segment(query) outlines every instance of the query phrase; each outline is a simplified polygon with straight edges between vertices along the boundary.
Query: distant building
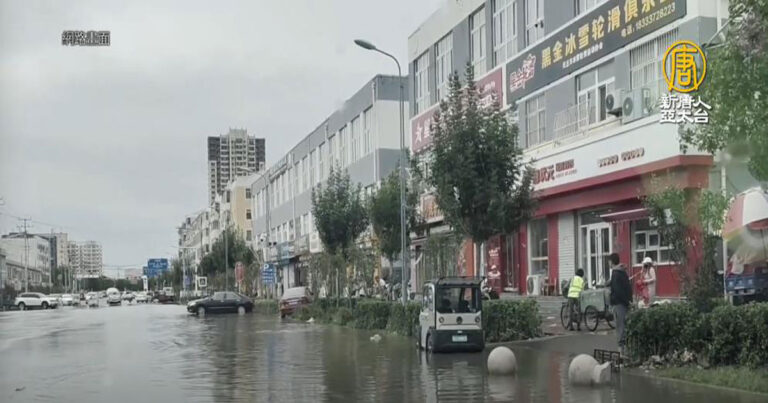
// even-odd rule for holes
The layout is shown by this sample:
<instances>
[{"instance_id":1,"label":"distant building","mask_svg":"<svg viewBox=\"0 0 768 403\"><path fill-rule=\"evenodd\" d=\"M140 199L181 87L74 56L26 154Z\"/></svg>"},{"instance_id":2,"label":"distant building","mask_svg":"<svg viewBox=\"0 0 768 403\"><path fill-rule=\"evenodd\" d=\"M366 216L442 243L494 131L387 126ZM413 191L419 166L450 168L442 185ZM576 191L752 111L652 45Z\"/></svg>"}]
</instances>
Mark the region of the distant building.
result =
<instances>
[{"instance_id":1,"label":"distant building","mask_svg":"<svg viewBox=\"0 0 768 403\"><path fill-rule=\"evenodd\" d=\"M136 269L125 269L124 274L124 278L128 280L133 280L131 281L139 280L143 274L142 269L134 268Z\"/></svg>"},{"instance_id":2,"label":"distant building","mask_svg":"<svg viewBox=\"0 0 768 403\"><path fill-rule=\"evenodd\" d=\"M95 241L75 242L73 241L68 243L68 255L70 266L75 269L76 277L81 278L95 278L103 275L103 261L102 248L100 243Z\"/></svg>"},{"instance_id":3,"label":"distant building","mask_svg":"<svg viewBox=\"0 0 768 403\"><path fill-rule=\"evenodd\" d=\"M266 261L278 264L283 288L308 284L308 258L310 254L323 251L311 209L312 189L328 180L332 166L347 171L352 183L361 186L365 198L375 192L383 179L396 169L400 156L399 101L400 87L409 92L407 77L377 75L367 82L338 109L331 114L253 182L251 189L252 201L252 244L263 250Z\"/></svg>"},{"instance_id":4,"label":"distant building","mask_svg":"<svg viewBox=\"0 0 768 403\"><path fill-rule=\"evenodd\" d=\"M49 239L33 234L28 234L16 233L3 236L0 240L0 249L5 256L6 273L3 273L3 278L6 284L10 284L17 290L23 290L28 281L28 286L51 286L51 256Z\"/></svg>"},{"instance_id":5,"label":"distant building","mask_svg":"<svg viewBox=\"0 0 768 403\"><path fill-rule=\"evenodd\" d=\"M251 174L263 169L265 162L265 139L249 136L246 129L230 129L228 134L215 137L208 137L208 170L209 204L213 203L216 195L221 193L229 182L240 176Z\"/></svg>"}]
</instances>

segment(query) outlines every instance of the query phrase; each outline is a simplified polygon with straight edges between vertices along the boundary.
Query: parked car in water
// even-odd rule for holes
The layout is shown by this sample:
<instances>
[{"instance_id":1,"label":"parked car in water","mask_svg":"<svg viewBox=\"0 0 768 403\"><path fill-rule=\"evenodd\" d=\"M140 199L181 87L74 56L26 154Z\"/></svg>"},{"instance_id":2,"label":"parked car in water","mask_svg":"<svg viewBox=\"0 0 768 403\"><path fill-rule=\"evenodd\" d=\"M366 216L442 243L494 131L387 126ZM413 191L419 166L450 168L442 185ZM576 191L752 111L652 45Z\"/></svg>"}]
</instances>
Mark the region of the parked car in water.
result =
<instances>
[{"instance_id":1,"label":"parked car in water","mask_svg":"<svg viewBox=\"0 0 768 403\"><path fill-rule=\"evenodd\" d=\"M163 291L157 292L153 295L151 301L157 303L175 303L175 296L171 288L169 292L165 288Z\"/></svg>"},{"instance_id":2,"label":"parked car in water","mask_svg":"<svg viewBox=\"0 0 768 403\"><path fill-rule=\"evenodd\" d=\"M58 305L62 305L61 298L62 294L54 293L50 293L52 294L47 294L48 297L56 300L56 301Z\"/></svg>"},{"instance_id":3,"label":"parked car in water","mask_svg":"<svg viewBox=\"0 0 768 403\"><path fill-rule=\"evenodd\" d=\"M123 301L132 302L135 300L136 296L132 291L124 291L122 295L122 299Z\"/></svg>"},{"instance_id":4,"label":"parked car in water","mask_svg":"<svg viewBox=\"0 0 768 403\"><path fill-rule=\"evenodd\" d=\"M89 292L89 293L85 295L85 303L83 303L89 307L98 307L100 298L99 297L99 293L95 292Z\"/></svg>"},{"instance_id":5,"label":"parked car in water","mask_svg":"<svg viewBox=\"0 0 768 403\"><path fill-rule=\"evenodd\" d=\"M64 306L70 306L74 305L74 300L75 302L74 296L71 294L63 294L60 299L61 304Z\"/></svg>"},{"instance_id":6,"label":"parked car in water","mask_svg":"<svg viewBox=\"0 0 768 403\"><path fill-rule=\"evenodd\" d=\"M150 298L148 294L145 292L137 292L135 296L135 302L138 303L145 303L149 302Z\"/></svg>"},{"instance_id":7,"label":"parked car in water","mask_svg":"<svg viewBox=\"0 0 768 403\"><path fill-rule=\"evenodd\" d=\"M115 288L108 288L106 292L107 296L107 303L111 306L121 305L122 301L122 298L120 292Z\"/></svg>"},{"instance_id":8,"label":"parked car in water","mask_svg":"<svg viewBox=\"0 0 768 403\"><path fill-rule=\"evenodd\" d=\"M296 312L300 308L311 303L312 292L306 287L293 287L285 291L279 301L280 316L283 318Z\"/></svg>"},{"instance_id":9,"label":"parked car in water","mask_svg":"<svg viewBox=\"0 0 768 403\"><path fill-rule=\"evenodd\" d=\"M32 308L51 309L58 307L58 300L41 293L31 292L23 293L16 297L13 304L21 310L24 310Z\"/></svg>"},{"instance_id":10,"label":"parked car in water","mask_svg":"<svg viewBox=\"0 0 768 403\"><path fill-rule=\"evenodd\" d=\"M227 291L228 292L215 292L212 296L196 300L190 301L187 305L188 312L202 316L211 313L232 313L236 312L242 314L253 311L253 301L249 298L241 294Z\"/></svg>"}]
</instances>

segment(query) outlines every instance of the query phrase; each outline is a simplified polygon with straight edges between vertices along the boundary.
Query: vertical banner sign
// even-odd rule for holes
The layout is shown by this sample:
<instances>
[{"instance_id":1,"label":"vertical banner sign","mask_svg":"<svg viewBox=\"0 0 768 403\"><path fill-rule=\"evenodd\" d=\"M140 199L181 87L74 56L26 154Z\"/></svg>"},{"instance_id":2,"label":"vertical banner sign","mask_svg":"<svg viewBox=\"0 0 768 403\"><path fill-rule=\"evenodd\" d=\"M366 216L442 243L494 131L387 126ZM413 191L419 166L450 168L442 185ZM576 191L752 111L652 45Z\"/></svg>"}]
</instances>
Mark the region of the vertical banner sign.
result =
<instances>
[{"instance_id":1,"label":"vertical banner sign","mask_svg":"<svg viewBox=\"0 0 768 403\"><path fill-rule=\"evenodd\" d=\"M235 265L235 278L237 283L240 284L242 283L244 279L245 271L244 265L243 263L238 261Z\"/></svg>"},{"instance_id":2,"label":"vertical banner sign","mask_svg":"<svg viewBox=\"0 0 768 403\"><path fill-rule=\"evenodd\" d=\"M686 0L611 0L589 11L572 23L507 63L505 72L507 76L506 105L512 105L519 99L560 78L684 16L686 12Z\"/></svg>"}]
</instances>

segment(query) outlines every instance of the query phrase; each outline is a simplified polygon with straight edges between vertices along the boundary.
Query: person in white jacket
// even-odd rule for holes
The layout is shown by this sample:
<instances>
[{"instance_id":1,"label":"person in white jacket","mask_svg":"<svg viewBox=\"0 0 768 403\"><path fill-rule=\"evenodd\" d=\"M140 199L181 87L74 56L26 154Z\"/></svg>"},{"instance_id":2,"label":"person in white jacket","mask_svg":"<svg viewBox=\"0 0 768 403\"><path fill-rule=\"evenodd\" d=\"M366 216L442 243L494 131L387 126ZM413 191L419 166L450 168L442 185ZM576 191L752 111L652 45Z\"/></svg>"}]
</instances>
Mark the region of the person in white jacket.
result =
<instances>
[{"instance_id":1,"label":"person in white jacket","mask_svg":"<svg viewBox=\"0 0 768 403\"><path fill-rule=\"evenodd\" d=\"M655 301L656 291L656 273L653 260L649 257L644 257L643 264L642 275L641 279L644 285L647 287L649 296L649 307Z\"/></svg>"}]
</instances>

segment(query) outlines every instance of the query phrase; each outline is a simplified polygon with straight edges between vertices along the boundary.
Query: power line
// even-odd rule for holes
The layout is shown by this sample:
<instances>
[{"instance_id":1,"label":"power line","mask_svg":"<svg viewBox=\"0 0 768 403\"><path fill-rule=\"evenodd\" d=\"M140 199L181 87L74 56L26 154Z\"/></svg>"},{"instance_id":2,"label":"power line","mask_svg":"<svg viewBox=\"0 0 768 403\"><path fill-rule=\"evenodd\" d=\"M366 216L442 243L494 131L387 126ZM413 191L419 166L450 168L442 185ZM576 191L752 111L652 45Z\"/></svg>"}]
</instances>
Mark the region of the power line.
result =
<instances>
[{"instance_id":1,"label":"power line","mask_svg":"<svg viewBox=\"0 0 768 403\"><path fill-rule=\"evenodd\" d=\"M67 225L63 225L50 223L34 220L27 218L29 222L50 227L53 229L58 228L64 228L77 230L78 228ZM21 216L5 212L0 214L0 216L4 215L21 220L26 218Z\"/></svg>"}]
</instances>

